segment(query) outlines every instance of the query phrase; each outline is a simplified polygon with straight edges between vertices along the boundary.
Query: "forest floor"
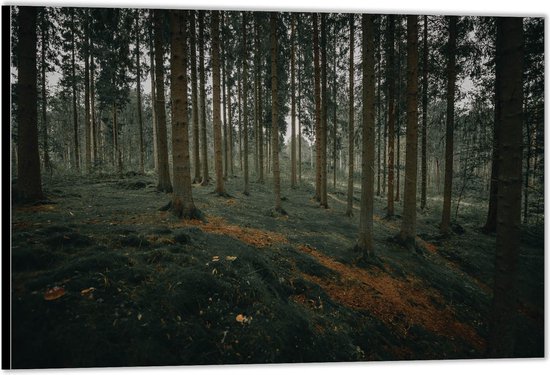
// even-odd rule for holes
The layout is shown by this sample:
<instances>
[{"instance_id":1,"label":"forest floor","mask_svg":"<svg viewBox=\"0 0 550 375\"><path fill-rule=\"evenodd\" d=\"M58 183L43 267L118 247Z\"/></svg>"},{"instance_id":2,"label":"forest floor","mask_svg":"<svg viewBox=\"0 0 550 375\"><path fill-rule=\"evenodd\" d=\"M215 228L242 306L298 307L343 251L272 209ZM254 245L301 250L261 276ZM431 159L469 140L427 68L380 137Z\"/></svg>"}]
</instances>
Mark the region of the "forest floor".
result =
<instances>
[{"instance_id":1,"label":"forest floor","mask_svg":"<svg viewBox=\"0 0 550 375\"><path fill-rule=\"evenodd\" d=\"M50 203L12 207L12 310L13 364L16 368L300 362L484 358L488 311L490 307L495 238L481 233L479 220L484 214L479 206L465 207L451 237L445 239L438 236L439 211L433 209L418 213L418 250L407 250L391 240L399 229L400 219L385 220L385 199L376 197L374 231L377 257L371 262L355 262L359 200L353 218L344 217L346 194L329 189L329 209L321 209L312 198L314 191L309 184L293 190L283 187L283 206L289 216L274 214L271 185L251 183L250 196L242 195L242 178L232 178L226 184L230 199L213 195L213 186L193 186L195 205L205 214L207 222L177 220L170 212L158 210L169 202L169 195L156 192L154 176L127 174L123 180L112 176L68 177L46 180L44 188ZM517 320L517 357L544 357L544 236L542 228L524 232L519 264L520 314ZM439 202L428 201L429 207L441 206Z\"/></svg>"}]
</instances>

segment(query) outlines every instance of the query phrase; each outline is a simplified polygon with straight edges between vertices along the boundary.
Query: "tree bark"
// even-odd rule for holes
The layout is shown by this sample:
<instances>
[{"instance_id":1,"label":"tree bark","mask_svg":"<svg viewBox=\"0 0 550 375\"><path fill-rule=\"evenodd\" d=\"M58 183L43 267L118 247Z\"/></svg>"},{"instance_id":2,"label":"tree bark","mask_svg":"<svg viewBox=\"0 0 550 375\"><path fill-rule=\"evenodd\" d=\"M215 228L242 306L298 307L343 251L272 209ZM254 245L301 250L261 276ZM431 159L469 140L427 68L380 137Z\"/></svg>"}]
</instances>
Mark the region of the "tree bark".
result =
<instances>
[{"instance_id":1,"label":"tree bark","mask_svg":"<svg viewBox=\"0 0 550 375\"><path fill-rule=\"evenodd\" d=\"M45 7L41 12L41 83L42 115L43 137L43 156L44 170L51 172L50 157L49 158L48 133L47 110L47 101L46 78L46 51L48 44L48 28L45 17Z\"/></svg>"},{"instance_id":2,"label":"tree bark","mask_svg":"<svg viewBox=\"0 0 550 375\"><path fill-rule=\"evenodd\" d=\"M297 182L296 159L296 103L295 92L296 88L295 77L295 47L296 43L295 28L296 18L295 13L292 13L291 20L291 90L291 159L291 188L296 188Z\"/></svg>"},{"instance_id":3,"label":"tree bark","mask_svg":"<svg viewBox=\"0 0 550 375\"><path fill-rule=\"evenodd\" d=\"M374 253L373 228L374 188L374 172L372 167L374 162L374 134L375 98L374 57L374 29L373 16L368 14L362 14L362 33L363 75L362 79L363 87L363 112L362 163L361 192L361 205L359 221L359 233L357 247L363 258L373 257Z\"/></svg>"},{"instance_id":4,"label":"tree bark","mask_svg":"<svg viewBox=\"0 0 550 375\"><path fill-rule=\"evenodd\" d=\"M271 61L271 82L272 126L272 156L273 168L274 188L275 210L281 213L285 213L281 206L280 185L279 156L279 142L278 122L279 118L278 107L278 87L277 64L278 45L277 34L277 13L273 11L270 15L270 29Z\"/></svg>"},{"instance_id":5,"label":"tree bark","mask_svg":"<svg viewBox=\"0 0 550 375\"><path fill-rule=\"evenodd\" d=\"M171 83L172 127L172 149L173 191L171 205L171 209L175 215L179 217L192 218L200 216L194 204L192 196L191 169L189 150L189 137L187 85L187 19L188 11L180 11L174 10L170 12L171 30L171 57L170 61L171 71L170 79Z\"/></svg>"},{"instance_id":6,"label":"tree bark","mask_svg":"<svg viewBox=\"0 0 550 375\"><path fill-rule=\"evenodd\" d=\"M86 172L89 173L91 172L91 146L90 101L89 89L90 85L90 81L89 54L89 32L90 34L89 25L89 16L88 11L86 11L84 45L84 63L85 67L84 74L84 90L85 112L85 158Z\"/></svg>"},{"instance_id":7,"label":"tree bark","mask_svg":"<svg viewBox=\"0 0 550 375\"><path fill-rule=\"evenodd\" d=\"M222 75L221 76L221 95L223 95L222 102L223 111L222 122L222 147L221 145L223 164L223 177L225 182L228 177L228 143L227 110L227 96L226 89L227 85L226 70L226 65L227 61L225 41L227 36L226 37L225 16L226 12L222 11L220 12L221 20L220 41L221 39L220 47L221 51L220 56L220 62Z\"/></svg>"},{"instance_id":8,"label":"tree bark","mask_svg":"<svg viewBox=\"0 0 550 375\"><path fill-rule=\"evenodd\" d=\"M259 173L258 182L264 184L264 153L263 147L264 141L263 134L263 130L262 93L262 70L260 44L260 36L259 13L254 13L255 43L255 56L256 60L255 64L256 72L256 79L258 87L256 100L258 108L257 109L257 117L258 141L259 167Z\"/></svg>"},{"instance_id":9,"label":"tree bark","mask_svg":"<svg viewBox=\"0 0 550 375\"><path fill-rule=\"evenodd\" d=\"M248 64L247 36L246 26L247 22L246 16L246 12L242 12L242 39L243 45L242 49L243 55L242 54L243 77L243 117L244 139L243 141L244 145L244 188L243 195L249 195L249 160L248 135L249 131L248 120Z\"/></svg>"},{"instance_id":10,"label":"tree bark","mask_svg":"<svg viewBox=\"0 0 550 375\"><path fill-rule=\"evenodd\" d=\"M313 38L314 60L314 82L315 104L315 138L316 160L315 194L314 199L320 202L321 200L321 91L320 74L319 42L318 15L319 14L315 13L312 15L313 19Z\"/></svg>"},{"instance_id":11,"label":"tree bark","mask_svg":"<svg viewBox=\"0 0 550 375\"><path fill-rule=\"evenodd\" d=\"M199 130L199 121L198 98L197 76L196 55L196 36L195 15L195 11L191 11L189 16L190 22L190 48L191 70L192 104L192 121L193 143L194 178L193 179L193 183L201 183L201 166L200 153Z\"/></svg>"},{"instance_id":12,"label":"tree bark","mask_svg":"<svg viewBox=\"0 0 550 375\"><path fill-rule=\"evenodd\" d=\"M156 85L155 74L155 61L154 50L153 27L152 28L153 20L153 16L151 13L151 24L149 28L149 35L150 47L149 45L150 61L151 92L152 112L152 122L153 144L153 158L154 170L158 175L158 163L159 157L158 146L157 125L156 102L156 96L155 89Z\"/></svg>"},{"instance_id":13,"label":"tree bark","mask_svg":"<svg viewBox=\"0 0 550 375\"><path fill-rule=\"evenodd\" d=\"M75 168L77 172L80 172L80 156L78 134L78 120L77 105L76 82L76 63L75 59L76 49L75 32L74 9L71 9L71 60L72 82L72 96L73 116L74 146Z\"/></svg>"},{"instance_id":14,"label":"tree bark","mask_svg":"<svg viewBox=\"0 0 550 375\"><path fill-rule=\"evenodd\" d=\"M354 97L354 55L355 21L354 14L350 12L349 17L350 32L349 37L350 48L349 57L349 113L348 136L348 176L347 201L346 216L353 217L353 202L354 180L353 178L354 174L354 144L355 140L354 131L354 114L355 110L354 106L355 102Z\"/></svg>"},{"instance_id":15,"label":"tree bark","mask_svg":"<svg viewBox=\"0 0 550 375\"><path fill-rule=\"evenodd\" d=\"M326 13L322 13L321 17L321 93L322 97L321 101L322 105L321 110L320 141L320 159L321 167L320 206L324 208L328 208L327 193L327 133L328 101L327 78L327 36Z\"/></svg>"},{"instance_id":16,"label":"tree bark","mask_svg":"<svg viewBox=\"0 0 550 375\"><path fill-rule=\"evenodd\" d=\"M424 22L423 39L423 65L422 88L422 129L421 152L421 201L420 206L423 211L426 207L427 199L427 120L428 98L428 46L427 42L428 34L428 16L423 17Z\"/></svg>"},{"instance_id":17,"label":"tree bark","mask_svg":"<svg viewBox=\"0 0 550 375\"><path fill-rule=\"evenodd\" d=\"M17 153L17 200L23 202L35 202L44 198L42 189L39 152L38 146L37 101L38 96L37 91L37 35L36 31L37 21L37 7L21 6L18 13L19 33L19 42L17 51L18 57L18 77L17 88L18 92L17 119L18 130ZM27 106L23 103L32 103Z\"/></svg>"},{"instance_id":18,"label":"tree bark","mask_svg":"<svg viewBox=\"0 0 550 375\"><path fill-rule=\"evenodd\" d=\"M206 89L205 66L205 60L204 56L205 50L204 27L204 11L200 10L198 15L199 25L199 67L200 89L200 101L199 105L200 117L200 133L201 141L200 139L202 162L202 180L201 185L204 186L208 185L210 181L208 165L208 149L207 140L206 117Z\"/></svg>"},{"instance_id":19,"label":"tree bark","mask_svg":"<svg viewBox=\"0 0 550 375\"><path fill-rule=\"evenodd\" d=\"M508 358L514 356L517 308L517 268L519 256L521 211L522 155L523 95L523 60L524 54L523 19L519 17L498 17L497 22L497 68L499 81L495 84L500 87L496 102L499 123L501 127L500 140L503 152L499 153L498 195L497 202L497 229L494 286L488 345L488 353L490 357Z\"/></svg>"},{"instance_id":20,"label":"tree bark","mask_svg":"<svg viewBox=\"0 0 550 375\"><path fill-rule=\"evenodd\" d=\"M395 93L395 79L394 75L395 65L394 37L395 33L395 16L389 14L387 34L387 63L386 67L388 92L387 104L388 108L388 120L387 124L388 134L387 146L388 150L387 175L387 217L391 219L394 215L394 191L395 193L394 182L395 152L394 148L395 144L395 116L396 112Z\"/></svg>"},{"instance_id":21,"label":"tree bark","mask_svg":"<svg viewBox=\"0 0 550 375\"><path fill-rule=\"evenodd\" d=\"M159 154L158 167L158 182L157 189L167 193L172 192L172 185L170 180L168 156L165 104L164 81L164 68L163 64L164 56L164 49L162 35L162 29L164 14L164 10L154 10L154 16L155 20L154 24L155 30L154 36L155 52L155 70L156 95L155 110L157 117L157 145Z\"/></svg>"},{"instance_id":22,"label":"tree bark","mask_svg":"<svg viewBox=\"0 0 550 375\"><path fill-rule=\"evenodd\" d=\"M215 165L216 180L215 193L221 196L225 196L228 194L225 191L223 175L222 152L221 116L220 65L220 15L219 11L213 11L211 17L212 52L212 70L213 92L213 125L214 143Z\"/></svg>"},{"instance_id":23,"label":"tree bark","mask_svg":"<svg viewBox=\"0 0 550 375\"><path fill-rule=\"evenodd\" d=\"M418 111L417 107L418 95L418 17L415 15L411 16L407 16L407 116L406 139L406 155L405 174L403 216L399 237L401 242L407 246L414 246L416 234L416 203L417 181L417 167L418 159L417 155L418 131Z\"/></svg>"},{"instance_id":24,"label":"tree bark","mask_svg":"<svg viewBox=\"0 0 550 375\"><path fill-rule=\"evenodd\" d=\"M449 39L447 51L448 53L447 79L447 105L446 128L445 163L444 190L444 196L442 216L442 220L440 230L442 234L450 234L451 209L453 160L454 117L456 69L456 48L457 26L457 16L452 16L448 18L449 22Z\"/></svg>"},{"instance_id":25,"label":"tree bark","mask_svg":"<svg viewBox=\"0 0 550 375\"><path fill-rule=\"evenodd\" d=\"M144 163L145 153L144 149L143 128L142 108L141 91L141 76L140 53L140 36L139 11L136 11L136 79L137 101L137 108L138 120L139 132L140 160L139 169L141 174L145 173L144 172Z\"/></svg>"}]
</instances>

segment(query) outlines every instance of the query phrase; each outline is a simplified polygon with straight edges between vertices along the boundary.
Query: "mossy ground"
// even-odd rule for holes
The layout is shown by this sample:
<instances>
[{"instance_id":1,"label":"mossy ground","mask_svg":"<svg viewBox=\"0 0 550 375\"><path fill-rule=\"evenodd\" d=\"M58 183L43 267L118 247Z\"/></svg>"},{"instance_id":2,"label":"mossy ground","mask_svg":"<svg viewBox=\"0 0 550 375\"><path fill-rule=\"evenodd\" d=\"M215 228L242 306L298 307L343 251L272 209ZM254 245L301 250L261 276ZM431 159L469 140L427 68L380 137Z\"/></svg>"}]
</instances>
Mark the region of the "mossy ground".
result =
<instances>
[{"instance_id":1,"label":"mossy ground","mask_svg":"<svg viewBox=\"0 0 550 375\"><path fill-rule=\"evenodd\" d=\"M231 178L226 184L230 199L212 194L213 186L193 186L194 201L208 221L183 221L160 209L171 197L155 191L154 177L129 174L123 180L111 176L67 177L45 181L45 191L51 203L34 206L14 206L12 218L12 264L13 364L16 368L254 363L471 358L483 358L491 293L495 239L480 232L484 210L477 205L462 211L456 233L446 239L438 237L439 202L429 201L430 210L418 213L417 251L409 251L392 241L401 221L383 219L385 198L375 198L375 224L376 262L357 262L353 249L357 235L358 210L353 218L345 217L345 190L330 191L329 209L322 209L311 199L314 190L306 183L295 189L283 189L283 206L289 216L274 215L271 184L250 183L250 196L242 195L243 179ZM525 234L520 255L520 315L517 322L517 357L544 356L544 248L542 231L528 230ZM44 300L44 292L55 286L64 288L65 294L56 300Z\"/></svg>"}]
</instances>

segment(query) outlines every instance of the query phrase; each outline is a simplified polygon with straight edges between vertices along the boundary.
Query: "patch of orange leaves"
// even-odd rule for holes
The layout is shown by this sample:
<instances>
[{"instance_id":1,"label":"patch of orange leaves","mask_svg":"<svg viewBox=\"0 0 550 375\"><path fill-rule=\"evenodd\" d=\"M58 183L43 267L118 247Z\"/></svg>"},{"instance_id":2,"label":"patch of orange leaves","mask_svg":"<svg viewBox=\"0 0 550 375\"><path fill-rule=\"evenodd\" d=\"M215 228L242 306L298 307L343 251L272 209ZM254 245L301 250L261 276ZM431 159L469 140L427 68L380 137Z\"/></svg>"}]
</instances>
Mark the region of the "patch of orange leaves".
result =
<instances>
[{"instance_id":1,"label":"patch of orange leaves","mask_svg":"<svg viewBox=\"0 0 550 375\"><path fill-rule=\"evenodd\" d=\"M435 305L445 306L445 301L439 293L416 279L409 277L405 279L397 279L388 274L375 269L367 270L353 266L345 265L332 259L309 246L301 245L298 249L311 255L324 266L340 274L340 280L325 279L305 274L305 278L320 285L331 298L351 308L367 310L404 336L412 325L417 324L434 333L446 337L463 339L478 350L484 350L484 341L471 326L458 321L452 309L448 306L440 308Z\"/></svg>"},{"instance_id":2,"label":"patch of orange leaves","mask_svg":"<svg viewBox=\"0 0 550 375\"><path fill-rule=\"evenodd\" d=\"M207 223L199 220L187 220L180 223L184 226L187 225L199 227L206 232L226 235L253 246L261 248L270 246L274 244L288 243L288 239L283 235L279 233L241 226L227 223L226 220L220 217L210 216Z\"/></svg>"},{"instance_id":3,"label":"patch of orange leaves","mask_svg":"<svg viewBox=\"0 0 550 375\"><path fill-rule=\"evenodd\" d=\"M16 207L14 208L18 211L25 212L46 212L55 210L55 205L51 204L41 204L40 205L24 206Z\"/></svg>"}]
</instances>

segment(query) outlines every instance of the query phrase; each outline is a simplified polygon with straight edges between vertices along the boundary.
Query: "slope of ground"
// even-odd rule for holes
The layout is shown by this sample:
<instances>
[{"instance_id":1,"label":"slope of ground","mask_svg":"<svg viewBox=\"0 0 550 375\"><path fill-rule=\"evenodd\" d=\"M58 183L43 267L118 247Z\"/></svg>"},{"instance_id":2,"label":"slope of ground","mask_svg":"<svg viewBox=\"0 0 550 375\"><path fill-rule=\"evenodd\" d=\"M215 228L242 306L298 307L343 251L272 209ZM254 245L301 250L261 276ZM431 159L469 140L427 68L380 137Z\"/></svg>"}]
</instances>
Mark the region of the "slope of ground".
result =
<instances>
[{"instance_id":1,"label":"slope of ground","mask_svg":"<svg viewBox=\"0 0 550 375\"><path fill-rule=\"evenodd\" d=\"M270 184L251 184L251 196L242 195L242 179L233 177L226 185L231 198L221 198L212 194L213 186L192 188L196 203L206 216L206 222L177 220L168 212L158 210L169 201L169 196L155 191L154 177L129 174L123 179L106 176L63 178L46 182L45 189L51 202L43 205L14 207L12 215L13 359L17 368L246 363L469 358L484 357L487 312L490 304L494 238L480 234L477 221L468 221L449 240L437 237L437 210L419 213L419 250L409 251L391 241L401 222L384 220L383 198L376 198L375 240L377 257L373 262L356 264L354 250L358 218L345 218L345 194L331 191L328 210L322 209L312 200L313 190L306 185L293 190L283 188L283 205L289 216L274 214ZM527 241L522 248L520 269L521 313L518 323L518 356L544 356L544 249L540 241Z\"/></svg>"}]
</instances>

